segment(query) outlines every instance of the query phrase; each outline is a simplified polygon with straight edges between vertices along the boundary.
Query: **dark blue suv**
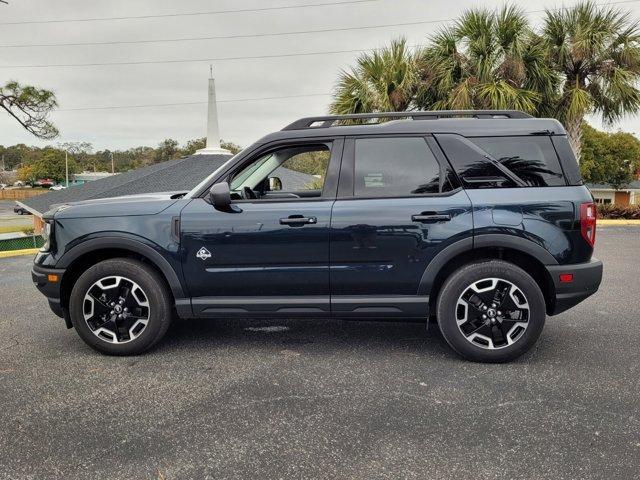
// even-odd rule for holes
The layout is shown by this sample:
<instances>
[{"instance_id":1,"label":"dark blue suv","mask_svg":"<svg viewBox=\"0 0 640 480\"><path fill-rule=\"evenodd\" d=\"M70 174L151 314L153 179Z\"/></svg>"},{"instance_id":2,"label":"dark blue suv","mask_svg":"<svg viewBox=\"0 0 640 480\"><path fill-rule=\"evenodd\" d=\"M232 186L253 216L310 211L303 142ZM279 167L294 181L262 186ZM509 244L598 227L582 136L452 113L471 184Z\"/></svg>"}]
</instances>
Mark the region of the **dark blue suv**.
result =
<instances>
[{"instance_id":1,"label":"dark blue suv","mask_svg":"<svg viewBox=\"0 0 640 480\"><path fill-rule=\"evenodd\" d=\"M349 319L436 319L443 335L454 350L469 360L495 362L511 360L525 352L537 341L547 316L561 313L597 291L602 277L602 263L592 257L596 230L594 198L583 184L563 126L553 119L536 119L515 111L440 111L303 118L267 136L229 160L189 193L124 197L61 206L45 214L48 239L33 267L33 280L54 311L92 347L108 354L128 355L143 352L161 339L173 318L330 317Z\"/></svg>"}]
</instances>

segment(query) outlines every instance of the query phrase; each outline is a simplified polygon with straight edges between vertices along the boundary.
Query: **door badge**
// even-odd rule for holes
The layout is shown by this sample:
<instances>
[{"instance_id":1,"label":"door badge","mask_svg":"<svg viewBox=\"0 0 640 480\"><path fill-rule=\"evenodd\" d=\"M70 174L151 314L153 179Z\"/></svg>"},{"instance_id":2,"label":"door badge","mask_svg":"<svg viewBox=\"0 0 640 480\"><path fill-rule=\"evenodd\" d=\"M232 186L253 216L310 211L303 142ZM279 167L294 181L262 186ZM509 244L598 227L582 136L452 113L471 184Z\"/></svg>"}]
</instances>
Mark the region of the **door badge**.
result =
<instances>
[{"instance_id":1,"label":"door badge","mask_svg":"<svg viewBox=\"0 0 640 480\"><path fill-rule=\"evenodd\" d=\"M204 247L203 247L196 253L196 257L204 261L211 257L213 255Z\"/></svg>"}]
</instances>

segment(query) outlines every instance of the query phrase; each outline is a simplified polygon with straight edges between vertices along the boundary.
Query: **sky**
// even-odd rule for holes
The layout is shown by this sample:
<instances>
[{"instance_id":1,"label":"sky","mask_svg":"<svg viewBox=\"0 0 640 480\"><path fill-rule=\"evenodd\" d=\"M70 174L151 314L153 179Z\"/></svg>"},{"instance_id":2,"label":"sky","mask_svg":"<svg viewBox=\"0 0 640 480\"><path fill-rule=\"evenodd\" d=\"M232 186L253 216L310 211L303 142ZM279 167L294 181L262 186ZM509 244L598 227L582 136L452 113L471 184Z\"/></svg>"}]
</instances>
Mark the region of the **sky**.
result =
<instances>
[{"instance_id":1,"label":"sky","mask_svg":"<svg viewBox=\"0 0 640 480\"><path fill-rule=\"evenodd\" d=\"M183 142L205 136L207 84L211 64L216 82L221 138L246 146L262 136L304 116L326 114L338 73L354 64L359 51L386 46L391 39L404 36L410 45L419 45L450 20L472 6L501 6L502 2L463 0L144 0L8 0L8 6L0 2L0 84L13 80L55 91L60 107L50 116L62 134L53 141L40 141L25 131L4 112L0 110L0 146L21 143L39 146L61 142L91 142L95 149L121 149L143 145L154 146L167 137ZM534 24L540 21L542 9L572 5L576 0L541 0L518 2ZM627 118L612 128L640 133L640 116ZM640 18L640 1L602 1L597 3L615 3ZM112 43L185 38L194 37L236 37L169 42ZM167 15L162 17L108 20L104 17L150 16ZM41 46L45 44L90 43L104 43L100 45ZM158 62L166 63L142 63L123 65L94 65L99 63ZM340 52L300 56L295 53ZM95 21L61 21L72 19L102 19ZM228 13L196 14L215 11ZM315 32L291 34L311 30Z\"/></svg>"}]
</instances>

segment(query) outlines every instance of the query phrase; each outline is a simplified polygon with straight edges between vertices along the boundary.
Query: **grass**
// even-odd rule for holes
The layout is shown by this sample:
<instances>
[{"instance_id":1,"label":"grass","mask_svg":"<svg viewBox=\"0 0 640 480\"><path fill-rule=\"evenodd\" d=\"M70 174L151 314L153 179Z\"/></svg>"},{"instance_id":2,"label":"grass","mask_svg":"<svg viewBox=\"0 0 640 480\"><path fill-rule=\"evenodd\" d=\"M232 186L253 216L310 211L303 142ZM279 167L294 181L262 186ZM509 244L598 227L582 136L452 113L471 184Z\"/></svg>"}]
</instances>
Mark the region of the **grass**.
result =
<instances>
[{"instance_id":1,"label":"grass","mask_svg":"<svg viewBox=\"0 0 640 480\"><path fill-rule=\"evenodd\" d=\"M34 227L30 226L10 225L8 226L0 226L0 233L25 232L23 233L32 234L34 231Z\"/></svg>"}]
</instances>

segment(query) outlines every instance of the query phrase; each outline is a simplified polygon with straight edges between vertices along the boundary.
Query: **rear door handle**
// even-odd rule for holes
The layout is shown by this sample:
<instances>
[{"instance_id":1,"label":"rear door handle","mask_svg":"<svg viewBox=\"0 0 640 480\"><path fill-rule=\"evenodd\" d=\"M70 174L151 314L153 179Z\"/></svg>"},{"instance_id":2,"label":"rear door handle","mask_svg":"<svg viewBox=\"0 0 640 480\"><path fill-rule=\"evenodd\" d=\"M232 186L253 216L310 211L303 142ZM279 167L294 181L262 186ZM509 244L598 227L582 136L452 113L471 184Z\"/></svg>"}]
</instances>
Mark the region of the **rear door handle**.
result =
<instances>
[{"instance_id":1,"label":"rear door handle","mask_svg":"<svg viewBox=\"0 0 640 480\"><path fill-rule=\"evenodd\" d=\"M412 215L411 219L415 222L430 223L449 221L451 220L451 214L440 214L436 212L423 212L419 214Z\"/></svg>"},{"instance_id":2,"label":"rear door handle","mask_svg":"<svg viewBox=\"0 0 640 480\"><path fill-rule=\"evenodd\" d=\"M287 218L280 218L279 223L283 225L297 226L301 226L307 224L317 224L317 217L305 217L301 215L292 215Z\"/></svg>"}]
</instances>

